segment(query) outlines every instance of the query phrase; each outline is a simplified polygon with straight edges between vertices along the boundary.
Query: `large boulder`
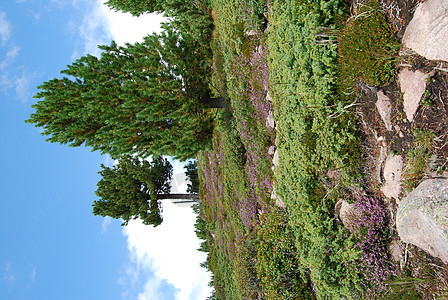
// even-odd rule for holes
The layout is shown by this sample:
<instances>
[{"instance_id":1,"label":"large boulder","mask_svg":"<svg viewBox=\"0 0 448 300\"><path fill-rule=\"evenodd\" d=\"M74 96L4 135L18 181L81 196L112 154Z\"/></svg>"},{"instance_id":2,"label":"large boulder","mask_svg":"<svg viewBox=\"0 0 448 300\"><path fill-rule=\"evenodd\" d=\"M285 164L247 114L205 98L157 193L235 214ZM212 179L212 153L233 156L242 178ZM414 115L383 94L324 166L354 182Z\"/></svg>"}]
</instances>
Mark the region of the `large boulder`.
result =
<instances>
[{"instance_id":1,"label":"large boulder","mask_svg":"<svg viewBox=\"0 0 448 300\"><path fill-rule=\"evenodd\" d=\"M419 54L430 60L441 60L448 61L448 1L444 0L428 0L425 2L420 4L416 9L413 18L407 27L403 37L403 43L410 48Z\"/></svg>"},{"instance_id":2,"label":"large boulder","mask_svg":"<svg viewBox=\"0 0 448 300\"><path fill-rule=\"evenodd\" d=\"M413 244L426 251L432 255L440 258L443 262L448 263L448 178L439 178L435 179L428 179L424 181L406 197L401 202L398 208L396 221L398 233L402 241Z\"/></svg>"}]
</instances>

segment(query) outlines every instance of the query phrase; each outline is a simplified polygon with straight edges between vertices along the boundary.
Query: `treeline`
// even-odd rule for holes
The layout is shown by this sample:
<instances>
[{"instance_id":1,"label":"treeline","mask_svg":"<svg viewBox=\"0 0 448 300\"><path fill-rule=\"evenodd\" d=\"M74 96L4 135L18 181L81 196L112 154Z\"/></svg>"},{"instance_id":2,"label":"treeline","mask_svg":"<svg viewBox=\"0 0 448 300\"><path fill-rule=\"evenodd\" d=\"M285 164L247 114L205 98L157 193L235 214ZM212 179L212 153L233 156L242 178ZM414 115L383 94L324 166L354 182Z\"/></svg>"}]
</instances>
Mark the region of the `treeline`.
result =
<instances>
[{"instance_id":1,"label":"treeline","mask_svg":"<svg viewBox=\"0 0 448 300\"><path fill-rule=\"evenodd\" d=\"M93 202L93 214L123 219L123 226L130 220L138 217L146 224L156 226L162 223L160 199L169 197L172 167L162 155L184 160L196 157L197 152L207 147L210 143L213 130L213 114L209 108L224 106L224 98L214 98L209 85L211 53L209 41L213 27L208 0L167 0L149 1L127 0L110 0L105 3L113 9L138 15L150 12L164 13L171 21L163 24L163 32L146 36L142 42L120 46L113 41L108 45L98 45L102 52L99 57L87 54L78 59L61 72L65 77L52 79L39 86L40 91L33 97L41 100L31 106L36 110L26 122L42 128L48 142L55 142L75 147L84 145L118 160L118 164L110 168L102 165L101 176L96 194L100 199ZM190 179L189 193L198 193L196 164L190 162L187 166L187 175ZM144 160L152 156L152 162Z\"/></svg>"}]
</instances>

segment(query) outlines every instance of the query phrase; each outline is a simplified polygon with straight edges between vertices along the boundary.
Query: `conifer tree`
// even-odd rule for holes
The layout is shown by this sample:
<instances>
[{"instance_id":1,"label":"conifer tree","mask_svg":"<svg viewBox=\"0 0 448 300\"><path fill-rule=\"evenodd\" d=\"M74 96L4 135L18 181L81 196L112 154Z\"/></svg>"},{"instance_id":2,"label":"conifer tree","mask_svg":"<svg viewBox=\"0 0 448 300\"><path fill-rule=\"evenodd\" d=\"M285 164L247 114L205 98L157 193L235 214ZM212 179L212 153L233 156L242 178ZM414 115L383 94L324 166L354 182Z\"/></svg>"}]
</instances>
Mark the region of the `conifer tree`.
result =
<instances>
[{"instance_id":1,"label":"conifer tree","mask_svg":"<svg viewBox=\"0 0 448 300\"><path fill-rule=\"evenodd\" d=\"M99 173L103 178L97 183L97 190L95 193L100 199L93 202L93 214L110 217L123 220L122 225L127 225L129 220L139 218L147 225L159 226L162 222L160 199L187 199L194 201L198 199L198 195L180 194L171 194L171 181L173 170L172 166L167 159L160 156L153 159L151 163L145 160L141 161L137 158L125 155L119 159L119 163L111 168L101 165L102 169Z\"/></svg>"},{"instance_id":2,"label":"conifer tree","mask_svg":"<svg viewBox=\"0 0 448 300\"><path fill-rule=\"evenodd\" d=\"M61 73L71 77L55 78L38 87L42 90L34 97L42 100L32 106L37 110L26 122L32 123L44 129L43 135L49 135L48 141L77 146L84 144L116 158L124 154L136 154L143 158L152 154L174 156L182 160L196 156L197 151L205 147L210 140L212 131L212 119L205 109L214 99L210 98L207 78L210 71L206 60L207 54L190 36L181 34L167 25L162 33L149 35L140 43L119 46L114 42L99 47L103 52L99 58L91 55L82 56Z\"/></svg>"}]
</instances>

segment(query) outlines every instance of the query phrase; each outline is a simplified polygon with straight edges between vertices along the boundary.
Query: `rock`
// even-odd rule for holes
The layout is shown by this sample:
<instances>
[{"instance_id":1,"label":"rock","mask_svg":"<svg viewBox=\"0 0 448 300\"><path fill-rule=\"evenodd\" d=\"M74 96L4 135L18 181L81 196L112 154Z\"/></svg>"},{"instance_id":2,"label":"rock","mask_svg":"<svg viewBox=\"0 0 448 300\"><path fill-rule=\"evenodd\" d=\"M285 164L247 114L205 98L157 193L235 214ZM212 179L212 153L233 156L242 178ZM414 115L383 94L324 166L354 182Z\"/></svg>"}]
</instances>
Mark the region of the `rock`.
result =
<instances>
[{"instance_id":1,"label":"rock","mask_svg":"<svg viewBox=\"0 0 448 300\"><path fill-rule=\"evenodd\" d=\"M269 90L268 89L266 96L266 100L270 102L272 102L272 98L271 98Z\"/></svg>"},{"instance_id":2,"label":"rock","mask_svg":"<svg viewBox=\"0 0 448 300\"><path fill-rule=\"evenodd\" d=\"M285 209L285 205L283 201L279 198L275 191L275 188L273 188L271 195L271 199L275 200L276 201L276 205L281 208Z\"/></svg>"},{"instance_id":3,"label":"rock","mask_svg":"<svg viewBox=\"0 0 448 300\"><path fill-rule=\"evenodd\" d=\"M396 223L399 236L404 242L413 244L420 248L441 259L444 263L448 263L448 178L438 178L436 179L428 179L424 181L406 197L402 200L398 207Z\"/></svg>"},{"instance_id":4,"label":"rock","mask_svg":"<svg viewBox=\"0 0 448 300\"><path fill-rule=\"evenodd\" d=\"M273 155L275 153L275 149L276 149L275 145L273 145L269 147L268 152L269 155Z\"/></svg>"},{"instance_id":5,"label":"rock","mask_svg":"<svg viewBox=\"0 0 448 300\"><path fill-rule=\"evenodd\" d=\"M254 30L249 30L251 31L247 31L246 34L248 36L253 36L257 35L257 32Z\"/></svg>"},{"instance_id":6,"label":"rock","mask_svg":"<svg viewBox=\"0 0 448 300\"><path fill-rule=\"evenodd\" d=\"M417 110L422 96L425 91L426 87L426 80L428 75L418 70L414 72L406 68L401 71L398 76L400 84L401 91L403 95L404 106L404 110L408 119L411 123L413 121L414 115Z\"/></svg>"},{"instance_id":7,"label":"rock","mask_svg":"<svg viewBox=\"0 0 448 300\"><path fill-rule=\"evenodd\" d=\"M403 131L402 133L401 129L397 123L395 126L394 124L394 128L395 130L398 134L400 138L403 138L404 136Z\"/></svg>"},{"instance_id":8,"label":"rock","mask_svg":"<svg viewBox=\"0 0 448 300\"><path fill-rule=\"evenodd\" d=\"M428 0L425 2L420 4L416 9L413 18L406 29L403 38L403 43L409 48L410 48L422 56L430 60L441 60L448 61L448 2L445 0Z\"/></svg>"},{"instance_id":9,"label":"rock","mask_svg":"<svg viewBox=\"0 0 448 300\"><path fill-rule=\"evenodd\" d=\"M390 254L393 261L401 263L403 259L401 248L399 240L395 239L394 238L388 246L388 248L389 254Z\"/></svg>"},{"instance_id":10,"label":"rock","mask_svg":"<svg viewBox=\"0 0 448 300\"><path fill-rule=\"evenodd\" d=\"M266 126L271 128L275 128L275 124L273 111L269 111L268 114L267 118L266 119Z\"/></svg>"},{"instance_id":11,"label":"rock","mask_svg":"<svg viewBox=\"0 0 448 300\"><path fill-rule=\"evenodd\" d=\"M381 190L386 197L391 198L399 199L399 195L401 191L401 179L403 164L402 156L398 155L389 154L386 159L383 174L385 181L384 185L381 188Z\"/></svg>"},{"instance_id":12,"label":"rock","mask_svg":"<svg viewBox=\"0 0 448 300\"><path fill-rule=\"evenodd\" d=\"M274 166L278 166L279 164L279 157L278 150L276 149L273 156L273 161L272 161Z\"/></svg>"},{"instance_id":13,"label":"rock","mask_svg":"<svg viewBox=\"0 0 448 300\"><path fill-rule=\"evenodd\" d=\"M338 200L338 201L335 206L335 212L336 216L340 219L344 226L347 227L354 216L356 216L357 212L355 207L353 204L349 204L346 200L342 199Z\"/></svg>"},{"instance_id":14,"label":"rock","mask_svg":"<svg viewBox=\"0 0 448 300\"><path fill-rule=\"evenodd\" d=\"M387 158L387 147L383 145L382 145L380 149L380 157L378 158L378 162L376 166L376 175L378 183L382 184L383 182L381 176L381 171L384 160Z\"/></svg>"},{"instance_id":15,"label":"rock","mask_svg":"<svg viewBox=\"0 0 448 300\"><path fill-rule=\"evenodd\" d=\"M384 123L387 130L392 130L391 115L391 103L390 98L386 96L382 90L377 91L377 99L376 106L379 113Z\"/></svg>"}]
</instances>

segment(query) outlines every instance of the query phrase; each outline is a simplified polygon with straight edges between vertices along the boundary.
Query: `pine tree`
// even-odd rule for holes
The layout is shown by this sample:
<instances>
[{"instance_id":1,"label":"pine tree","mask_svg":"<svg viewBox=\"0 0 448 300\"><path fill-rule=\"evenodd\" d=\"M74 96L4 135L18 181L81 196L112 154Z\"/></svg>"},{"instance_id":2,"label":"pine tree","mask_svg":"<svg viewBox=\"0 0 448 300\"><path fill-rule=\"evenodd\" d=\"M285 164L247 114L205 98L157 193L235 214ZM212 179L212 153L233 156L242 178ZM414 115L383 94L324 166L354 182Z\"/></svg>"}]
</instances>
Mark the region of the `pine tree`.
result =
<instances>
[{"instance_id":1,"label":"pine tree","mask_svg":"<svg viewBox=\"0 0 448 300\"><path fill-rule=\"evenodd\" d=\"M44 129L43 135L49 135L48 141L77 146L84 144L116 158L124 154L136 154L143 158L152 154L174 156L182 160L195 157L198 150L202 149L210 142L212 131L212 117L206 112L207 102L213 103L208 86L208 75L210 71L207 62L207 55L197 42L187 35L183 35L166 25L164 33L148 35L142 43L128 44L122 47L113 42L108 46L98 46L103 52L99 58L89 55L82 57L69 66L62 73L69 76L61 79L53 79L38 87L42 90L34 98L44 99L31 106L37 110L26 122L32 123Z\"/></svg>"},{"instance_id":2,"label":"pine tree","mask_svg":"<svg viewBox=\"0 0 448 300\"><path fill-rule=\"evenodd\" d=\"M102 170L98 173L103 177L97 184L97 190L95 193L100 199L93 202L93 214L110 217L123 220L122 225L127 225L129 220L140 218L145 225L152 225L155 227L162 223L161 206L160 200L165 199L188 199L194 201L198 201L198 195L182 194L172 194L170 193L173 168L167 159L160 156L153 159L151 163L145 160L142 161L137 158L126 155L119 158L119 163L111 168L101 165Z\"/></svg>"}]
</instances>

